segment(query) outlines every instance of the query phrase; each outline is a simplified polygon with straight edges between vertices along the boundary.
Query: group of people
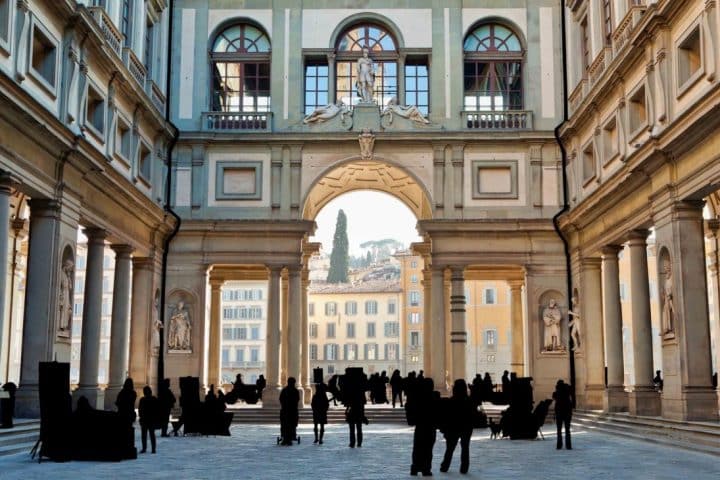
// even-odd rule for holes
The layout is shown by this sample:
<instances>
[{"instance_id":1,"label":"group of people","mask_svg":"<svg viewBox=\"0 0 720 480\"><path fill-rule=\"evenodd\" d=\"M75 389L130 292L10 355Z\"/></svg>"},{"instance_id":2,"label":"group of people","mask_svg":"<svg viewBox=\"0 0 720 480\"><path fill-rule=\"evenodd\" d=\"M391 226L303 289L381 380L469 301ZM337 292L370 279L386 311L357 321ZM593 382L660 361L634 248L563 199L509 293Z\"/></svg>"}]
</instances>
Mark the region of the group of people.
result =
<instances>
[{"instance_id":1,"label":"group of people","mask_svg":"<svg viewBox=\"0 0 720 480\"><path fill-rule=\"evenodd\" d=\"M176 402L175 396L170 389L170 379L164 379L160 385L158 396L154 396L151 387L146 385L143 389L143 396L138 403L139 422L141 429L141 435L142 449L140 453L147 453L147 437L150 437L152 453L156 453L156 439L155 430L160 429L163 437L169 436L167 432L171 411ZM134 422L136 418L135 407L137 396L132 378L127 378L121 390L117 395L115 403L118 413L130 423Z\"/></svg>"}]
</instances>

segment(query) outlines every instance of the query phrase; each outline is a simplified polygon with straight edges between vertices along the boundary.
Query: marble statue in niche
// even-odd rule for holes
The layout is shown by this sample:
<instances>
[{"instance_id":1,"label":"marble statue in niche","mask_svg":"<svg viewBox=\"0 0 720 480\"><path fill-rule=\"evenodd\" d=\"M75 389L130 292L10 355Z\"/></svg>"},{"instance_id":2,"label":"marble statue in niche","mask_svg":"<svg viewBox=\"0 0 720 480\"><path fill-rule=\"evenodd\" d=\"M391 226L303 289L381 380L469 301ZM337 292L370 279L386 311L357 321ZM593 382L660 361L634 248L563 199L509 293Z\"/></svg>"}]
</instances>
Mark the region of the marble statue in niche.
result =
<instances>
[{"instance_id":1,"label":"marble statue in niche","mask_svg":"<svg viewBox=\"0 0 720 480\"><path fill-rule=\"evenodd\" d=\"M58 335L62 336L69 337L71 333L71 324L74 300L73 295L74 269L74 263L71 259L66 259L63 264L60 279L59 306L59 312Z\"/></svg>"},{"instance_id":2,"label":"marble statue in niche","mask_svg":"<svg viewBox=\"0 0 720 480\"><path fill-rule=\"evenodd\" d=\"M574 293L571 300L573 309L568 311L569 319L570 335L573 342L573 349L576 351L580 349L581 345L581 321L579 301L577 293Z\"/></svg>"},{"instance_id":3,"label":"marble statue in niche","mask_svg":"<svg viewBox=\"0 0 720 480\"><path fill-rule=\"evenodd\" d=\"M170 323L167 341L168 345L168 351L190 352L192 348L191 341L191 323L190 314L184 302L181 299L177 304L172 313L170 319Z\"/></svg>"},{"instance_id":4,"label":"marble statue in niche","mask_svg":"<svg viewBox=\"0 0 720 480\"><path fill-rule=\"evenodd\" d=\"M674 332L675 314L674 306L673 287L672 273L671 264L669 259L665 259L663 263L663 285L661 293L662 308L661 317L662 333L666 334Z\"/></svg>"},{"instance_id":5,"label":"marble statue in niche","mask_svg":"<svg viewBox=\"0 0 720 480\"><path fill-rule=\"evenodd\" d=\"M373 61L369 56L369 49L363 46L362 55L358 60L356 64L356 70L357 78L355 84L356 90L361 103L369 104L373 103L375 76L375 65Z\"/></svg>"},{"instance_id":6,"label":"marble statue in niche","mask_svg":"<svg viewBox=\"0 0 720 480\"><path fill-rule=\"evenodd\" d=\"M564 350L561 341L561 331L560 327L562 320L562 313L555 299L550 299L547 306L543 309L542 318L544 325L544 351L559 351Z\"/></svg>"}]
</instances>

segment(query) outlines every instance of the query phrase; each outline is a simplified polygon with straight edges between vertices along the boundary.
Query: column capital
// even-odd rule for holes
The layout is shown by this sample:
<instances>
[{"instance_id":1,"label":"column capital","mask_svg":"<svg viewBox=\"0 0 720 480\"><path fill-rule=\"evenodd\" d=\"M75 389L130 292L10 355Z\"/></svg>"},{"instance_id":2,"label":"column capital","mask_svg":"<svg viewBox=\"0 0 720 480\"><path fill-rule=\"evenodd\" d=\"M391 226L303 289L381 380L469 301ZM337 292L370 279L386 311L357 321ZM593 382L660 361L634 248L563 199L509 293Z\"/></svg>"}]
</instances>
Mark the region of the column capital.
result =
<instances>
[{"instance_id":1,"label":"column capital","mask_svg":"<svg viewBox=\"0 0 720 480\"><path fill-rule=\"evenodd\" d=\"M597 269L601 268L602 261L600 257L582 257L580 260L580 264L581 268L586 269Z\"/></svg>"},{"instance_id":2,"label":"column capital","mask_svg":"<svg viewBox=\"0 0 720 480\"><path fill-rule=\"evenodd\" d=\"M109 247L116 253L116 258L120 259L125 257L125 259L130 258L132 253L135 249L131 245L121 244L114 244Z\"/></svg>"},{"instance_id":3,"label":"column capital","mask_svg":"<svg viewBox=\"0 0 720 480\"><path fill-rule=\"evenodd\" d=\"M60 208L60 202L55 200L38 198L39 199L31 199L27 201L31 211L31 217L52 217L56 218L59 216Z\"/></svg>"},{"instance_id":4,"label":"column capital","mask_svg":"<svg viewBox=\"0 0 720 480\"><path fill-rule=\"evenodd\" d=\"M508 280L507 282L512 292L513 291L521 290L524 285L524 281L522 280Z\"/></svg>"},{"instance_id":5,"label":"column capital","mask_svg":"<svg viewBox=\"0 0 720 480\"><path fill-rule=\"evenodd\" d=\"M300 264L295 264L291 265L286 265L287 271L288 271L288 275L296 276L296 275L300 276L303 266Z\"/></svg>"},{"instance_id":6,"label":"column capital","mask_svg":"<svg viewBox=\"0 0 720 480\"><path fill-rule=\"evenodd\" d=\"M620 245L606 245L601 248L602 258L603 260L614 257L617 260L618 253L624 248Z\"/></svg>"},{"instance_id":7,"label":"column capital","mask_svg":"<svg viewBox=\"0 0 720 480\"><path fill-rule=\"evenodd\" d=\"M265 265L272 276L273 273L279 276L281 274L282 270L284 267L281 265L269 264L271 265Z\"/></svg>"},{"instance_id":8,"label":"column capital","mask_svg":"<svg viewBox=\"0 0 720 480\"><path fill-rule=\"evenodd\" d=\"M84 229L83 228L83 232L86 236L88 240L88 244L93 243L104 243L104 242L108 235L107 231L101 228L93 227L88 227Z\"/></svg>"},{"instance_id":9,"label":"column capital","mask_svg":"<svg viewBox=\"0 0 720 480\"><path fill-rule=\"evenodd\" d=\"M647 238L650 232L646 229L635 229L637 230L632 230L627 233L627 238L630 245L636 246L641 244L646 246L647 242Z\"/></svg>"},{"instance_id":10,"label":"column capital","mask_svg":"<svg viewBox=\"0 0 720 480\"><path fill-rule=\"evenodd\" d=\"M451 271L451 278L454 279L460 279L460 280L464 279L464 277L465 265L450 265L449 267Z\"/></svg>"},{"instance_id":11,"label":"column capital","mask_svg":"<svg viewBox=\"0 0 720 480\"><path fill-rule=\"evenodd\" d=\"M9 174L8 172L0 171L0 194L9 195L11 194L13 189L20 183L18 179Z\"/></svg>"},{"instance_id":12,"label":"column capital","mask_svg":"<svg viewBox=\"0 0 720 480\"><path fill-rule=\"evenodd\" d=\"M711 232L711 233L713 237L717 237L717 233L720 228L720 220L718 219L710 219L706 221L707 226Z\"/></svg>"},{"instance_id":13,"label":"column capital","mask_svg":"<svg viewBox=\"0 0 720 480\"><path fill-rule=\"evenodd\" d=\"M133 269L145 269L149 270L153 268L154 264L154 259L151 257L140 257L136 256L132 258Z\"/></svg>"},{"instance_id":14,"label":"column capital","mask_svg":"<svg viewBox=\"0 0 720 480\"><path fill-rule=\"evenodd\" d=\"M214 290L219 290L223 286L225 282L225 278L219 278L210 276L209 283L213 291Z\"/></svg>"}]
</instances>

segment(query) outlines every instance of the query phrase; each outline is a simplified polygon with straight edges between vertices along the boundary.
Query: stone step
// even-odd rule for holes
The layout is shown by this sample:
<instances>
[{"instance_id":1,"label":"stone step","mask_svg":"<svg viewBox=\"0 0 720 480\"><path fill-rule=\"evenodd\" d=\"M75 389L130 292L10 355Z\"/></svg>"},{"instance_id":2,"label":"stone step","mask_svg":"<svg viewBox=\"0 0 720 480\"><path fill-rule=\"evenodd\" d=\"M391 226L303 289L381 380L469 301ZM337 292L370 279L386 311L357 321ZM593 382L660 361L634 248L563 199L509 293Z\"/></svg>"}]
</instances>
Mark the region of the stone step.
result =
<instances>
[{"instance_id":1,"label":"stone step","mask_svg":"<svg viewBox=\"0 0 720 480\"><path fill-rule=\"evenodd\" d=\"M0 446L11 445L20 442L35 442L39 437L39 428L31 431L17 432L12 435L0 435Z\"/></svg>"},{"instance_id":2,"label":"stone step","mask_svg":"<svg viewBox=\"0 0 720 480\"><path fill-rule=\"evenodd\" d=\"M708 422L689 422L673 421L652 417L638 417L625 414L606 414L598 412L576 412L573 416L573 423L586 429L595 430L626 437L679 447L691 450L720 455L720 425Z\"/></svg>"},{"instance_id":3,"label":"stone step","mask_svg":"<svg viewBox=\"0 0 720 480\"><path fill-rule=\"evenodd\" d=\"M40 421L37 419L14 419L14 428L8 429L0 429L0 457L22 453L29 453L39 437L40 431Z\"/></svg>"},{"instance_id":4,"label":"stone step","mask_svg":"<svg viewBox=\"0 0 720 480\"><path fill-rule=\"evenodd\" d=\"M3 457L18 454L27 454L29 455L36 443L36 440L31 442L22 442L9 445L4 445L0 446L0 457Z\"/></svg>"}]
</instances>

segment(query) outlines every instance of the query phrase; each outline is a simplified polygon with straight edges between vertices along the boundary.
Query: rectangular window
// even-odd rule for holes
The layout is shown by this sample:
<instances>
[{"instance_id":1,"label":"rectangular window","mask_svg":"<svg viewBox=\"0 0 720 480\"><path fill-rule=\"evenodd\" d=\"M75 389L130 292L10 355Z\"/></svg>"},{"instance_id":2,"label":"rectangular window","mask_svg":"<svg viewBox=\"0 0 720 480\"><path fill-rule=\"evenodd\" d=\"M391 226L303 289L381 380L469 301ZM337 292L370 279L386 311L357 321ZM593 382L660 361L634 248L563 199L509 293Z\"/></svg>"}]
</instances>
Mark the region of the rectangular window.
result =
<instances>
[{"instance_id":1,"label":"rectangular window","mask_svg":"<svg viewBox=\"0 0 720 480\"><path fill-rule=\"evenodd\" d=\"M335 366L333 365L328 365L327 367L327 371L328 375L332 375L335 374Z\"/></svg>"},{"instance_id":2,"label":"rectangular window","mask_svg":"<svg viewBox=\"0 0 720 480\"><path fill-rule=\"evenodd\" d=\"M308 306L308 315L310 316L314 316L315 314L315 304L313 303L309 303Z\"/></svg>"},{"instance_id":3,"label":"rectangular window","mask_svg":"<svg viewBox=\"0 0 720 480\"><path fill-rule=\"evenodd\" d=\"M101 139L104 132L106 109L105 99L101 93L91 85L88 86L87 100L86 121L86 125L91 126L95 133L99 135Z\"/></svg>"},{"instance_id":4,"label":"rectangular window","mask_svg":"<svg viewBox=\"0 0 720 480\"><path fill-rule=\"evenodd\" d=\"M231 328L226 328L223 328L223 340L232 340L233 338L233 329Z\"/></svg>"},{"instance_id":5,"label":"rectangular window","mask_svg":"<svg viewBox=\"0 0 720 480\"><path fill-rule=\"evenodd\" d=\"M621 282L619 286L620 286L619 291L620 289L620 300L623 301L627 301L627 288L626 284Z\"/></svg>"},{"instance_id":6,"label":"rectangular window","mask_svg":"<svg viewBox=\"0 0 720 480\"><path fill-rule=\"evenodd\" d=\"M387 313L390 314L395 314L396 312L396 304L395 300L389 300L388 303Z\"/></svg>"},{"instance_id":7,"label":"rectangular window","mask_svg":"<svg viewBox=\"0 0 720 480\"><path fill-rule=\"evenodd\" d=\"M428 115L429 111L429 72L426 58L422 59L407 59L405 67L405 105L415 105L423 115Z\"/></svg>"},{"instance_id":8,"label":"rectangular window","mask_svg":"<svg viewBox=\"0 0 720 480\"><path fill-rule=\"evenodd\" d=\"M419 291L410 291L409 294L409 305L412 306L419 306L420 304L420 295Z\"/></svg>"},{"instance_id":9,"label":"rectangular window","mask_svg":"<svg viewBox=\"0 0 720 480\"><path fill-rule=\"evenodd\" d=\"M82 316L83 308L83 304L81 303L74 303L73 314L73 316Z\"/></svg>"},{"instance_id":10,"label":"rectangular window","mask_svg":"<svg viewBox=\"0 0 720 480\"><path fill-rule=\"evenodd\" d=\"M318 327L317 323L310 323L309 326L309 337L312 338L317 338L318 332Z\"/></svg>"},{"instance_id":11,"label":"rectangular window","mask_svg":"<svg viewBox=\"0 0 720 480\"><path fill-rule=\"evenodd\" d=\"M144 43L144 65L146 69L148 78L152 78L152 69L154 49L154 25L148 18L146 25Z\"/></svg>"},{"instance_id":12,"label":"rectangular window","mask_svg":"<svg viewBox=\"0 0 720 480\"><path fill-rule=\"evenodd\" d=\"M344 347L344 359L347 361L352 361L357 360L357 345L355 344L345 344Z\"/></svg>"},{"instance_id":13,"label":"rectangular window","mask_svg":"<svg viewBox=\"0 0 720 480\"><path fill-rule=\"evenodd\" d=\"M103 276L103 292L106 293L111 293L110 280L108 276Z\"/></svg>"},{"instance_id":14,"label":"rectangular window","mask_svg":"<svg viewBox=\"0 0 720 480\"><path fill-rule=\"evenodd\" d=\"M385 345L385 360L389 360L391 361L400 359L398 354L399 350L399 345L395 343L390 343Z\"/></svg>"},{"instance_id":15,"label":"rectangular window","mask_svg":"<svg viewBox=\"0 0 720 480\"><path fill-rule=\"evenodd\" d=\"M374 85L375 97L376 102L380 105L385 106L391 98L397 96L397 63L394 61L379 61L375 60L375 81ZM336 101L343 101L344 105L352 106L356 105L360 100L355 87L355 82L357 78L356 61L340 61L336 62Z\"/></svg>"},{"instance_id":16,"label":"rectangular window","mask_svg":"<svg viewBox=\"0 0 720 480\"><path fill-rule=\"evenodd\" d=\"M464 66L464 90L465 94L464 107L466 111L497 111L522 110L523 106L522 73L522 63L512 61L508 62L479 60L481 61L465 61Z\"/></svg>"},{"instance_id":17,"label":"rectangular window","mask_svg":"<svg viewBox=\"0 0 720 480\"><path fill-rule=\"evenodd\" d=\"M143 143L141 143L140 150L139 160L138 171L141 177L149 181L151 177L152 157L152 150Z\"/></svg>"},{"instance_id":18,"label":"rectangular window","mask_svg":"<svg viewBox=\"0 0 720 480\"><path fill-rule=\"evenodd\" d=\"M103 299L102 304L102 310L101 315L106 316L110 315L111 313L111 307L110 303L108 299Z\"/></svg>"},{"instance_id":19,"label":"rectangular window","mask_svg":"<svg viewBox=\"0 0 720 480\"><path fill-rule=\"evenodd\" d=\"M582 151L583 182L587 182L596 176L596 165L594 151L593 147L592 142Z\"/></svg>"},{"instance_id":20,"label":"rectangular window","mask_svg":"<svg viewBox=\"0 0 720 480\"><path fill-rule=\"evenodd\" d=\"M329 72L327 61L317 60L310 60L306 63L305 70L305 115L310 115L316 108L326 106L329 102L328 98Z\"/></svg>"},{"instance_id":21,"label":"rectangular window","mask_svg":"<svg viewBox=\"0 0 720 480\"><path fill-rule=\"evenodd\" d=\"M337 344L327 344L325 345L324 360L337 360L338 352L338 348Z\"/></svg>"},{"instance_id":22,"label":"rectangular window","mask_svg":"<svg viewBox=\"0 0 720 480\"><path fill-rule=\"evenodd\" d=\"M367 325L367 337L370 338L374 338L376 334L376 326L375 322L368 322Z\"/></svg>"},{"instance_id":23,"label":"rectangular window","mask_svg":"<svg viewBox=\"0 0 720 480\"><path fill-rule=\"evenodd\" d=\"M259 360L259 349L257 348L251 348L250 351L250 361L253 362L258 362Z\"/></svg>"},{"instance_id":24,"label":"rectangular window","mask_svg":"<svg viewBox=\"0 0 720 480\"><path fill-rule=\"evenodd\" d=\"M247 328L245 327L241 327L237 329L238 333L238 337L236 338L243 340L247 339Z\"/></svg>"},{"instance_id":25,"label":"rectangular window","mask_svg":"<svg viewBox=\"0 0 720 480\"><path fill-rule=\"evenodd\" d=\"M677 52L678 76L678 86L682 87L689 83L702 68L702 57L700 27L696 26L692 32L679 44Z\"/></svg>"},{"instance_id":26,"label":"rectangular window","mask_svg":"<svg viewBox=\"0 0 720 480\"><path fill-rule=\"evenodd\" d=\"M485 288L483 291L483 304L488 305L495 305L497 302L497 293L495 288Z\"/></svg>"},{"instance_id":27,"label":"rectangular window","mask_svg":"<svg viewBox=\"0 0 720 480\"><path fill-rule=\"evenodd\" d=\"M5 43L9 43L10 16L10 8L11 0L0 0L0 40Z\"/></svg>"},{"instance_id":28,"label":"rectangular window","mask_svg":"<svg viewBox=\"0 0 720 480\"><path fill-rule=\"evenodd\" d=\"M270 112L270 62L215 62L213 66L214 74L213 86L213 111L236 112Z\"/></svg>"},{"instance_id":29,"label":"rectangular window","mask_svg":"<svg viewBox=\"0 0 720 480\"><path fill-rule=\"evenodd\" d=\"M365 304L365 314L370 315L376 315L378 312L378 305L377 301L371 300L373 301L366 301Z\"/></svg>"},{"instance_id":30,"label":"rectangular window","mask_svg":"<svg viewBox=\"0 0 720 480\"><path fill-rule=\"evenodd\" d=\"M335 323L328 323L326 326L326 337L329 338L335 338Z\"/></svg>"},{"instance_id":31,"label":"rectangular window","mask_svg":"<svg viewBox=\"0 0 720 480\"><path fill-rule=\"evenodd\" d=\"M318 356L317 345L315 344L309 344L309 359L312 360L318 360Z\"/></svg>"},{"instance_id":32,"label":"rectangular window","mask_svg":"<svg viewBox=\"0 0 720 480\"><path fill-rule=\"evenodd\" d=\"M121 23L120 21L121 32L125 39L125 46L130 46L131 33L132 13L132 0L122 0L121 11Z\"/></svg>"},{"instance_id":33,"label":"rectangular window","mask_svg":"<svg viewBox=\"0 0 720 480\"><path fill-rule=\"evenodd\" d=\"M418 312L411 312L409 315L409 322L412 324L420 324L420 313Z\"/></svg>"},{"instance_id":34,"label":"rectangular window","mask_svg":"<svg viewBox=\"0 0 720 480\"><path fill-rule=\"evenodd\" d=\"M345 314L348 315L356 315L357 313L357 303L354 301L350 301L345 303Z\"/></svg>"},{"instance_id":35,"label":"rectangular window","mask_svg":"<svg viewBox=\"0 0 720 480\"><path fill-rule=\"evenodd\" d=\"M485 343L486 347L493 348L496 346L497 338L497 331L495 330L486 330L485 333Z\"/></svg>"},{"instance_id":36,"label":"rectangular window","mask_svg":"<svg viewBox=\"0 0 720 480\"><path fill-rule=\"evenodd\" d=\"M590 64L590 44L589 37L588 20L586 15L580 22L580 31L581 53L583 76L589 68Z\"/></svg>"},{"instance_id":37,"label":"rectangular window","mask_svg":"<svg viewBox=\"0 0 720 480\"><path fill-rule=\"evenodd\" d=\"M101 325L101 337L110 337L111 324L110 319L106 319L108 318L102 320ZM109 309L110 304L108 301L108 311Z\"/></svg>"},{"instance_id":38,"label":"rectangular window","mask_svg":"<svg viewBox=\"0 0 720 480\"><path fill-rule=\"evenodd\" d=\"M54 91L56 84L57 56L57 48L56 44L45 31L35 24L33 28L32 47L32 53L31 64L33 71L39 75L40 79L45 81L47 85Z\"/></svg>"},{"instance_id":39,"label":"rectangular window","mask_svg":"<svg viewBox=\"0 0 720 480\"><path fill-rule=\"evenodd\" d=\"M347 338L354 338L355 336L355 324L354 322L350 322L346 324L346 334Z\"/></svg>"},{"instance_id":40,"label":"rectangular window","mask_svg":"<svg viewBox=\"0 0 720 480\"><path fill-rule=\"evenodd\" d=\"M603 29L605 38L605 45L611 45L612 41L613 25L613 11L612 6L613 0L602 0L603 25Z\"/></svg>"},{"instance_id":41,"label":"rectangular window","mask_svg":"<svg viewBox=\"0 0 720 480\"><path fill-rule=\"evenodd\" d=\"M84 293L84 288L85 280L83 276L77 276L75 280L75 289L74 289L76 294L80 294Z\"/></svg>"},{"instance_id":42,"label":"rectangular window","mask_svg":"<svg viewBox=\"0 0 720 480\"><path fill-rule=\"evenodd\" d=\"M418 262L416 260L412 260L411 263L411 268L415 269L416 268L418 267Z\"/></svg>"},{"instance_id":43,"label":"rectangular window","mask_svg":"<svg viewBox=\"0 0 720 480\"><path fill-rule=\"evenodd\" d=\"M618 134L617 123L614 116L604 125L602 135L603 151L603 162L607 162L613 158L618 152Z\"/></svg>"},{"instance_id":44,"label":"rectangular window","mask_svg":"<svg viewBox=\"0 0 720 480\"><path fill-rule=\"evenodd\" d=\"M647 125L647 113L646 102L645 87L643 84L636 92L632 94L628 103L628 112L629 130L631 133L631 137L639 131L643 127Z\"/></svg>"},{"instance_id":45,"label":"rectangular window","mask_svg":"<svg viewBox=\"0 0 720 480\"><path fill-rule=\"evenodd\" d=\"M244 362L245 360L245 348L239 347L241 348L237 348L236 353L236 361L239 362Z\"/></svg>"},{"instance_id":46,"label":"rectangular window","mask_svg":"<svg viewBox=\"0 0 720 480\"><path fill-rule=\"evenodd\" d=\"M337 304L334 302L329 302L325 303L325 315L328 316L333 316L337 315Z\"/></svg>"},{"instance_id":47,"label":"rectangular window","mask_svg":"<svg viewBox=\"0 0 720 480\"><path fill-rule=\"evenodd\" d=\"M223 348L222 351L222 360L223 366L228 364L229 362L229 349L225 348Z\"/></svg>"},{"instance_id":48,"label":"rectangular window","mask_svg":"<svg viewBox=\"0 0 720 480\"><path fill-rule=\"evenodd\" d=\"M251 339L254 340L259 340L260 338L260 328L256 326L252 327L251 328Z\"/></svg>"},{"instance_id":49,"label":"rectangular window","mask_svg":"<svg viewBox=\"0 0 720 480\"><path fill-rule=\"evenodd\" d=\"M414 347L416 347L420 345L420 339L419 337L420 333L418 332L412 331L414 332L410 332L410 345Z\"/></svg>"},{"instance_id":50,"label":"rectangular window","mask_svg":"<svg viewBox=\"0 0 720 480\"><path fill-rule=\"evenodd\" d=\"M416 284L418 283L418 276L416 275L411 275L411 283Z\"/></svg>"},{"instance_id":51,"label":"rectangular window","mask_svg":"<svg viewBox=\"0 0 720 480\"><path fill-rule=\"evenodd\" d=\"M397 322L385 322L384 326L385 336L386 337L398 337L399 335L399 323Z\"/></svg>"},{"instance_id":52,"label":"rectangular window","mask_svg":"<svg viewBox=\"0 0 720 480\"><path fill-rule=\"evenodd\" d=\"M368 343L370 344L365 344L365 360L377 360L377 344L373 343Z\"/></svg>"}]
</instances>

